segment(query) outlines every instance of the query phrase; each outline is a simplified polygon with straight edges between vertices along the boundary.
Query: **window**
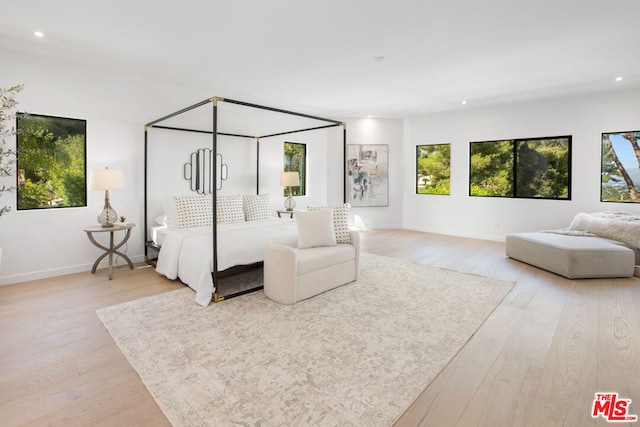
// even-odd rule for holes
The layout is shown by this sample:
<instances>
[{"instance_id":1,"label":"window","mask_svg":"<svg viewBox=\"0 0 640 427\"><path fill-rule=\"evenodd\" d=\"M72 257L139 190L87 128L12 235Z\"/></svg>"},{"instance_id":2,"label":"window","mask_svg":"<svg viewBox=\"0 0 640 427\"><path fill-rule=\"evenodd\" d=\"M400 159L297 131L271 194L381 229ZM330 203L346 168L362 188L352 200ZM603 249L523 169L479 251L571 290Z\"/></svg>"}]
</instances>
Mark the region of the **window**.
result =
<instances>
[{"instance_id":1,"label":"window","mask_svg":"<svg viewBox=\"0 0 640 427\"><path fill-rule=\"evenodd\" d=\"M291 188L293 196L302 196L306 195L306 144L299 143L285 142L284 145L284 171L287 172L299 171L300 185ZM288 188L284 188L284 196L288 196Z\"/></svg>"},{"instance_id":2,"label":"window","mask_svg":"<svg viewBox=\"0 0 640 427\"><path fill-rule=\"evenodd\" d=\"M434 145L420 145L416 146L416 194L429 194L450 195L450 144L436 144Z\"/></svg>"},{"instance_id":3,"label":"window","mask_svg":"<svg viewBox=\"0 0 640 427\"><path fill-rule=\"evenodd\" d=\"M640 131L624 131L626 132L603 133L602 138L601 183L601 202L610 202L640 203Z\"/></svg>"},{"instance_id":4,"label":"window","mask_svg":"<svg viewBox=\"0 0 640 427\"><path fill-rule=\"evenodd\" d=\"M571 135L556 137L477 142L470 142L470 187L469 194L473 196L553 199L570 200Z\"/></svg>"},{"instance_id":5,"label":"window","mask_svg":"<svg viewBox=\"0 0 640 427\"><path fill-rule=\"evenodd\" d=\"M18 210L64 207L77 207L86 206L86 121L82 120L49 116L19 113L17 117L17 169L18 173L17 206Z\"/></svg>"}]
</instances>

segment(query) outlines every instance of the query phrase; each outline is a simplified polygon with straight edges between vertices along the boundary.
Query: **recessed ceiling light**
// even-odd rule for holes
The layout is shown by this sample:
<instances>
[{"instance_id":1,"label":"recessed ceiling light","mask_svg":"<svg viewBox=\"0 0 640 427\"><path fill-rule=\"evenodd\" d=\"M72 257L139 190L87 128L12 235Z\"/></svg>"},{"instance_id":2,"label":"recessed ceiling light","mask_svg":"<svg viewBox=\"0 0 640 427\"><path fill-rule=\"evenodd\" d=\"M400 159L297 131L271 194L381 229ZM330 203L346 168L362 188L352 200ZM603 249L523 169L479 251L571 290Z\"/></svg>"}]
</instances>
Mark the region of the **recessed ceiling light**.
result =
<instances>
[{"instance_id":1,"label":"recessed ceiling light","mask_svg":"<svg viewBox=\"0 0 640 427\"><path fill-rule=\"evenodd\" d=\"M623 80L623 79L624 78L620 76L615 79L618 83L619 82Z\"/></svg>"},{"instance_id":2,"label":"recessed ceiling light","mask_svg":"<svg viewBox=\"0 0 640 427\"><path fill-rule=\"evenodd\" d=\"M464 100L460 102L462 103L461 104L465 105L468 103L466 102L468 101Z\"/></svg>"},{"instance_id":3,"label":"recessed ceiling light","mask_svg":"<svg viewBox=\"0 0 640 427\"><path fill-rule=\"evenodd\" d=\"M378 62L382 62L386 61L386 57L384 56L376 56L378 57L374 57L374 61Z\"/></svg>"},{"instance_id":4,"label":"recessed ceiling light","mask_svg":"<svg viewBox=\"0 0 640 427\"><path fill-rule=\"evenodd\" d=\"M44 37L44 33L40 31L35 31L34 34L34 36L41 38Z\"/></svg>"}]
</instances>

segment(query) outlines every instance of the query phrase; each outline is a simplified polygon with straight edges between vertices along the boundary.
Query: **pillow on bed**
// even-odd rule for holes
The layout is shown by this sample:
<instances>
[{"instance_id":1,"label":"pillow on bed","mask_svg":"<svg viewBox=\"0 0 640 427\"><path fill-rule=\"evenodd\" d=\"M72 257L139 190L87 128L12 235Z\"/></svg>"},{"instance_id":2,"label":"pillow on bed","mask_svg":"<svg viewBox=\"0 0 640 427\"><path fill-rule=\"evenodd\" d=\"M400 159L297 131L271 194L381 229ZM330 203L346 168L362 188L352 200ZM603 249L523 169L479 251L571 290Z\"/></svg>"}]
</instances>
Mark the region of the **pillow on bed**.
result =
<instances>
[{"instance_id":1,"label":"pillow on bed","mask_svg":"<svg viewBox=\"0 0 640 427\"><path fill-rule=\"evenodd\" d=\"M270 194L261 194L259 195L243 195L244 210L246 221L252 221L272 218L273 215L270 198Z\"/></svg>"},{"instance_id":2,"label":"pillow on bed","mask_svg":"<svg viewBox=\"0 0 640 427\"><path fill-rule=\"evenodd\" d=\"M336 242L339 243L351 243L351 238L349 224L349 212L350 204L346 203L344 204L330 207L333 213L333 224L335 232ZM314 211L325 208L327 207L307 207L307 211Z\"/></svg>"},{"instance_id":3,"label":"pillow on bed","mask_svg":"<svg viewBox=\"0 0 640 427\"><path fill-rule=\"evenodd\" d=\"M177 228L187 228L207 226L211 226L213 222L212 195L191 195L187 196L174 196L177 222Z\"/></svg>"},{"instance_id":4,"label":"pillow on bed","mask_svg":"<svg viewBox=\"0 0 640 427\"><path fill-rule=\"evenodd\" d=\"M243 197L240 193L236 195L217 195L216 210L217 208L217 223L239 223L245 221L245 215L243 205Z\"/></svg>"},{"instance_id":5,"label":"pillow on bed","mask_svg":"<svg viewBox=\"0 0 640 427\"><path fill-rule=\"evenodd\" d=\"M337 246L333 224L332 208L324 208L312 211L297 211L295 215L298 232L298 249L310 248L324 246Z\"/></svg>"},{"instance_id":6,"label":"pillow on bed","mask_svg":"<svg viewBox=\"0 0 640 427\"><path fill-rule=\"evenodd\" d=\"M167 216L168 215L164 214L154 218L155 223L161 226L167 226Z\"/></svg>"},{"instance_id":7,"label":"pillow on bed","mask_svg":"<svg viewBox=\"0 0 640 427\"><path fill-rule=\"evenodd\" d=\"M166 216L165 222L168 229L173 230L178 228L177 214L176 209L175 198L173 197L169 200L163 202L162 206Z\"/></svg>"}]
</instances>

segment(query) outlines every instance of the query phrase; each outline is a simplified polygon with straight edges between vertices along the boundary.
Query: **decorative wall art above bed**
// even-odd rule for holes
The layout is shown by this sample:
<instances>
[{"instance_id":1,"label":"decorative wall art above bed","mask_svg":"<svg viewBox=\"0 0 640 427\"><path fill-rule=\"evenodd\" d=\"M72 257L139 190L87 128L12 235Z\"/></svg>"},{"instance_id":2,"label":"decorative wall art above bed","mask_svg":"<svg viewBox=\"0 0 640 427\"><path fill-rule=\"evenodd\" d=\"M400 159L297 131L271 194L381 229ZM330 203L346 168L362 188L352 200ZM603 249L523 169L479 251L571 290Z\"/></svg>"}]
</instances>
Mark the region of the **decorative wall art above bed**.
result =
<instances>
[{"instance_id":1,"label":"decorative wall art above bed","mask_svg":"<svg viewBox=\"0 0 640 427\"><path fill-rule=\"evenodd\" d=\"M601 202L607 202L640 203L640 131L626 131L624 132L603 133L601 145Z\"/></svg>"},{"instance_id":2,"label":"decorative wall art above bed","mask_svg":"<svg viewBox=\"0 0 640 427\"><path fill-rule=\"evenodd\" d=\"M214 175L213 177L214 164L215 170L216 190L222 190L222 181L228 180L228 166L223 163L222 155L219 153L216 154L216 162L213 161L213 151L208 148L203 148L191 153L190 158L190 162L184 164L184 179L190 181L190 189L201 194L208 194L212 193Z\"/></svg>"},{"instance_id":3,"label":"decorative wall art above bed","mask_svg":"<svg viewBox=\"0 0 640 427\"><path fill-rule=\"evenodd\" d=\"M153 264L152 254L157 254L157 271L172 279L178 278L196 291L196 303L203 305L238 296L261 288L227 292L219 279L241 268L250 268L263 262L265 241L294 246L298 243L294 218L276 218L274 202L263 189L279 188L277 182L283 168L282 159L283 135L302 132L325 132L317 134L317 143L330 145L326 152L346 152L346 131L344 122L235 100L213 97L149 123L145 126L145 198L146 261ZM233 179L227 180L229 166L234 170ZM329 129L341 126L344 130L339 133ZM189 186L184 186L184 178L190 182ZM223 180L226 193L221 193ZM186 164L179 159L190 158Z\"/></svg>"}]
</instances>

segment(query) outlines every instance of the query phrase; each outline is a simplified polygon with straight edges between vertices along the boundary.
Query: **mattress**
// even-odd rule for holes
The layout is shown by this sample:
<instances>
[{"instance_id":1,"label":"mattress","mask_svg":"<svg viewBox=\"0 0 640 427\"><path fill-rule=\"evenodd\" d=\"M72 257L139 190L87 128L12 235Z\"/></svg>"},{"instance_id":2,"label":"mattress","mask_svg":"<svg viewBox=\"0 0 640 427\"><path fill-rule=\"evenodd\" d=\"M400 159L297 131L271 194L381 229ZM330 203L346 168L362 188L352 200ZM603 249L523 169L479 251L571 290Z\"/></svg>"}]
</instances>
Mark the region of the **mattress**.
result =
<instances>
[{"instance_id":1,"label":"mattress","mask_svg":"<svg viewBox=\"0 0 640 427\"><path fill-rule=\"evenodd\" d=\"M194 228L171 230L166 233L155 270L170 279L179 279L196 291L196 303L205 307L210 303L215 288L211 275L213 268L213 235L211 226ZM272 218L263 220L231 224L218 224L217 253L218 271L222 271L234 266L251 264L264 260L264 246L266 242L272 242L292 247L297 247L297 227L295 219L281 218Z\"/></svg>"},{"instance_id":2,"label":"mattress","mask_svg":"<svg viewBox=\"0 0 640 427\"><path fill-rule=\"evenodd\" d=\"M149 235L151 236L152 241L156 244L160 246L162 246L163 243L169 230L167 226L152 226L151 228L150 226L150 231Z\"/></svg>"}]
</instances>

